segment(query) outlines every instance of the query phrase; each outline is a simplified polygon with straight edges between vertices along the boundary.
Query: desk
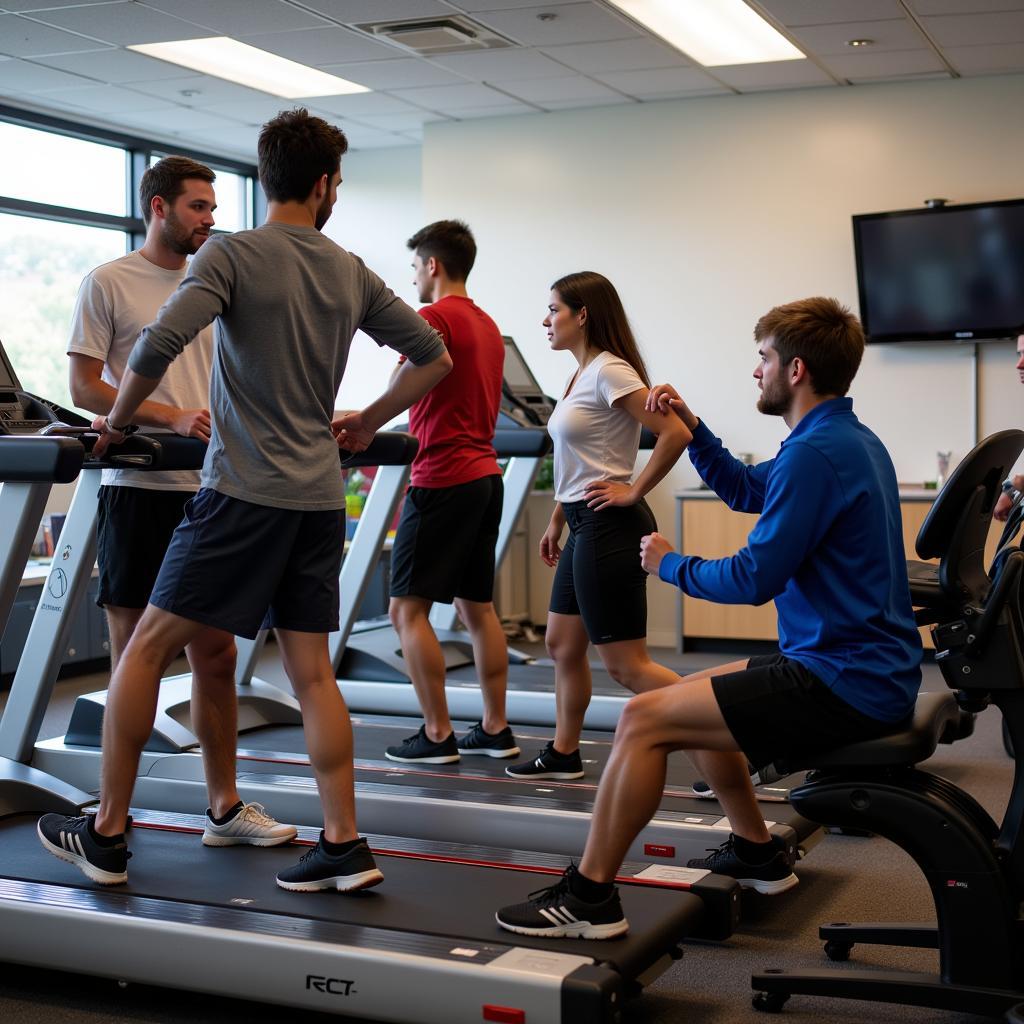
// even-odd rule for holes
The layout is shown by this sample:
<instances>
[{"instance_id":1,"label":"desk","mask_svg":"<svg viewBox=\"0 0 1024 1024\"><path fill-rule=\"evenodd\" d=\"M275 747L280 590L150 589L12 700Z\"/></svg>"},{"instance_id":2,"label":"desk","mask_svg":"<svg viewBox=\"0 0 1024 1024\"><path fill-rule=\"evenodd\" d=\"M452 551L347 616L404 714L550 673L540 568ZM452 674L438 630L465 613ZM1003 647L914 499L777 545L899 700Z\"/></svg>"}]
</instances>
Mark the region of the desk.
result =
<instances>
[{"instance_id":1,"label":"desk","mask_svg":"<svg viewBox=\"0 0 1024 1024\"><path fill-rule=\"evenodd\" d=\"M676 492L676 546L679 551L712 559L730 556L744 546L756 520L756 515L731 511L712 491L704 489L686 489ZM684 651L686 639L767 640L777 640L776 610L773 601L761 606L737 605L720 605L693 598L678 591L677 596L677 650ZM917 559L914 542L937 494L934 490L906 489L900 492L904 547L908 559ZM990 560L1003 525L996 522L989 537L986 560ZM929 630L921 629L922 637L926 647L932 647Z\"/></svg>"}]
</instances>

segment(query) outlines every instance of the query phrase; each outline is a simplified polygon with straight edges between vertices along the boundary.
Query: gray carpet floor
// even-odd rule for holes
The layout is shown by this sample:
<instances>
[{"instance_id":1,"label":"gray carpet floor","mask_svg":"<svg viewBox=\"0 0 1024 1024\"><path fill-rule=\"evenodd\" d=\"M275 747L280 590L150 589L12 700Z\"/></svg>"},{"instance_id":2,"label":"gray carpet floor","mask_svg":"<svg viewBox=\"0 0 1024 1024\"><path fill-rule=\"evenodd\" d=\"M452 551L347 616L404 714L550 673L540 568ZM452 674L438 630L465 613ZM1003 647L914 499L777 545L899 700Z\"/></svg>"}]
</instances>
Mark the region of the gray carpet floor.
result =
<instances>
[{"instance_id":1,"label":"gray carpet floor","mask_svg":"<svg viewBox=\"0 0 1024 1024\"><path fill-rule=\"evenodd\" d=\"M976 1022L982 1018L946 1012L794 996L781 1017L767 1017L750 1007L750 974L765 967L818 967L826 964L817 935L818 923L849 920L926 921L934 919L927 887L909 857L882 839L827 836L798 867L800 886L777 898L754 897L745 901L745 922L728 943L687 945L684 957L626 1008L625 1020L634 1024L744 1024L775 1019L793 1024L863 1022ZM238 1021L266 1022L287 1019L295 1011L178 991L132 985L121 989L115 981L0 964L0 1020L5 1024L150 1024L208 1024ZM991 709L980 716L974 736L950 747L941 747L927 767L968 790L998 819L1002 814L1012 781L1013 765L1002 749L999 711ZM835 965L836 971L870 965L892 969L935 971L938 957L935 951L856 947L848 965ZM43 737L62 734L75 696L106 684L104 676L62 680L44 722ZM678 655L668 652L656 652L662 662L685 671L732 659L735 655ZM284 678L274 650L270 647L263 656L259 675L275 682ZM934 666L927 666L925 689L942 689L941 678ZM302 1019L310 1023L337 1018L302 1012Z\"/></svg>"}]
</instances>

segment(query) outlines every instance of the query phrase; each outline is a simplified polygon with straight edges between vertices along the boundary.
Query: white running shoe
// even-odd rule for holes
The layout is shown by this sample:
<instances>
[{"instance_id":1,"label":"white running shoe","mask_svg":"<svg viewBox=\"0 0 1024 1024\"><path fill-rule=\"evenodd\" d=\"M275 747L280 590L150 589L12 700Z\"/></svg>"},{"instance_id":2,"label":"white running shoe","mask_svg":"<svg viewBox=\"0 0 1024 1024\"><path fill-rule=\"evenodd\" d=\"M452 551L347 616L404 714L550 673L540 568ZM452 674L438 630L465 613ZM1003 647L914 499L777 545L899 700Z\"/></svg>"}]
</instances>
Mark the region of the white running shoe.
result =
<instances>
[{"instance_id":1,"label":"white running shoe","mask_svg":"<svg viewBox=\"0 0 1024 1024\"><path fill-rule=\"evenodd\" d=\"M202 839L203 844L209 846L249 845L258 846L275 846L289 842L297 836L297 830L294 826L280 823L268 814L261 803L244 803L232 818L222 824L215 824L208 809Z\"/></svg>"}]
</instances>

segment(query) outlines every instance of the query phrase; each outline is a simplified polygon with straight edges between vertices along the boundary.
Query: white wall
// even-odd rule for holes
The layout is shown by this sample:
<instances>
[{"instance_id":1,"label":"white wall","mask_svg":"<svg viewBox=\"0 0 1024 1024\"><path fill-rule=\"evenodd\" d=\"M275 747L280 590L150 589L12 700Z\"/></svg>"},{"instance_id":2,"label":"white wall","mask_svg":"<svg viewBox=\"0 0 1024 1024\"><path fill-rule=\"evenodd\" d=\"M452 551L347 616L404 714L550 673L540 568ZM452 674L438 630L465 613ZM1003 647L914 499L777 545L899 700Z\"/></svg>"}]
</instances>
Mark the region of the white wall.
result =
<instances>
[{"instance_id":1,"label":"white wall","mask_svg":"<svg viewBox=\"0 0 1024 1024\"><path fill-rule=\"evenodd\" d=\"M405 244L407 239L424 224L421 195L421 151L418 146L354 152L345 156L342 162L343 182L333 214L324 229L325 233L343 247L359 256L402 298L415 307L418 300L411 283L410 254ZM359 334L355 339L339 397L339 408L360 408L383 390L396 361L395 353L381 349L365 335Z\"/></svg>"},{"instance_id":2,"label":"white wall","mask_svg":"<svg viewBox=\"0 0 1024 1024\"><path fill-rule=\"evenodd\" d=\"M1020 196L1024 138L1016 129L1024 103L1024 75L953 81L933 81L688 100L426 126L423 156L424 219L458 216L470 221L481 250L470 282L472 294L520 344L546 389L557 391L571 369L566 356L549 356L541 324L550 281L567 272L589 268L607 274L620 290L655 379L671 379L733 449L769 457L785 434L784 424L756 414L751 332L756 319L772 305L813 294L832 294L856 309L856 285L850 219L852 213L916 207L928 196L962 202ZM852 392L858 412L890 448L901 480L934 479L936 450L951 449L960 458L975 439L972 349L968 346L870 347ZM1000 375L995 352L985 358L982 422L988 429L1020 407L1010 363ZM654 508L666 532L672 532L671 490L695 479L684 461L655 495ZM672 632L671 608L658 601L650 624L659 640Z\"/></svg>"}]
</instances>

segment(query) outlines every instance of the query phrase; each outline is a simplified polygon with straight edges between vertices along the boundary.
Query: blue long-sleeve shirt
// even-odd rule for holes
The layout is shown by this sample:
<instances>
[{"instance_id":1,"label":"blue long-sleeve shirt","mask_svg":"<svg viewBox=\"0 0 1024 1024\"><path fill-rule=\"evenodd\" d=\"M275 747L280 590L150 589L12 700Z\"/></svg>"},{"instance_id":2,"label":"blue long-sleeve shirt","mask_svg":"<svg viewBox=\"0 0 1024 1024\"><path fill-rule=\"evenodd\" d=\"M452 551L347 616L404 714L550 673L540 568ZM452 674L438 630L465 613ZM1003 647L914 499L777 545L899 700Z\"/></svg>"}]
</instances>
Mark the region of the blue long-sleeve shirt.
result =
<instances>
[{"instance_id":1,"label":"blue long-sleeve shirt","mask_svg":"<svg viewBox=\"0 0 1024 1024\"><path fill-rule=\"evenodd\" d=\"M879 721L898 721L911 710L920 685L921 641L913 616L903 545L897 481L891 459L879 439L855 417L850 398L835 398L818 405L797 424L774 459L750 467L735 459L702 421L694 432L688 455L703 480L734 510L761 514L744 548L732 557L713 560L671 553L662 560L659 575L692 596L724 604L759 604L776 600L780 651L814 673L848 704Z\"/></svg>"}]
</instances>

